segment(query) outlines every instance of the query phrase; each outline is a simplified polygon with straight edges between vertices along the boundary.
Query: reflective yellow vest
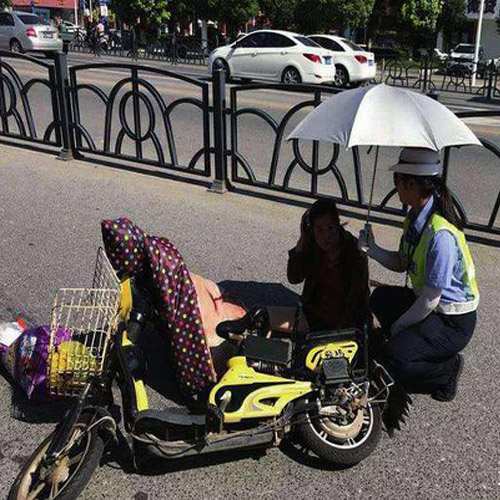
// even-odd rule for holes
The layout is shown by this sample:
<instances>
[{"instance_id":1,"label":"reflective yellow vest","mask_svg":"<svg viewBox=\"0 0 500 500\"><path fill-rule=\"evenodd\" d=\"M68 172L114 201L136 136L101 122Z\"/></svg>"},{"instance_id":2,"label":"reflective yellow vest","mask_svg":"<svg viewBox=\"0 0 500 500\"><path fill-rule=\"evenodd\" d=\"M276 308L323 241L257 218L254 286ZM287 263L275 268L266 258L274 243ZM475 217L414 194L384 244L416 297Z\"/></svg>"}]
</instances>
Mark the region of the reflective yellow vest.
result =
<instances>
[{"instance_id":1,"label":"reflective yellow vest","mask_svg":"<svg viewBox=\"0 0 500 500\"><path fill-rule=\"evenodd\" d=\"M411 257L408 274L415 294L419 295L422 287L426 285L426 273L427 250L432 237L439 231L447 231L451 233L457 242L462 258L463 265L461 278L467 299L465 302L445 302L441 301L435 311L449 315L463 314L477 310L479 302L479 293L473 261L463 232L459 230L440 215L435 213L430 218L412 255L410 246L406 241L405 236L410 224L408 216L404 222L404 231L400 249L403 260L408 265L407 261L409 256Z\"/></svg>"}]
</instances>

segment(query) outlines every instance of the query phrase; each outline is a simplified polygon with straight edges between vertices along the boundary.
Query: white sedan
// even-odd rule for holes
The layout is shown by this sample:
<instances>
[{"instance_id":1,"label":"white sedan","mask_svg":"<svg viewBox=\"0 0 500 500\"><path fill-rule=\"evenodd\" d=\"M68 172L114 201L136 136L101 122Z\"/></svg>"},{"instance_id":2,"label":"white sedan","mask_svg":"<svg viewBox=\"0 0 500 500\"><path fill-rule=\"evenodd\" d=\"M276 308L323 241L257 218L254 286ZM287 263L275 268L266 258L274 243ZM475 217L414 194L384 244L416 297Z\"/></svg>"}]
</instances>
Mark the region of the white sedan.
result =
<instances>
[{"instance_id":1,"label":"white sedan","mask_svg":"<svg viewBox=\"0 0 500 500\"><path fill-rule=\"evenodd\" d=\"M359 46L347 39L336 36L319 34L307 36L323 47L333 52L336 66L336 74L335 85L339 87L345 87L350 83L360 83L374 78L376 74L376 66L374 54L370 52L366 52Z\"/></svg>"},{"instance_id":2,"label":"white sedan","mask_svg":"<svg viewBox=\"0 0 500 500\"><path fill-rule=\"evenodd\" d=\"M224 67L228 78L240 78L246 81L254 79L275 81L292 84L303 83L310 83L317 84L333 82L335 77L335 64L333 58L333 54L305 36L290 32L270 30L259 30L251 33L241 38L229 45L217 48L210 54L208 70L211 75L215 67L220 66Z\"/></svg>"}]
</instances>

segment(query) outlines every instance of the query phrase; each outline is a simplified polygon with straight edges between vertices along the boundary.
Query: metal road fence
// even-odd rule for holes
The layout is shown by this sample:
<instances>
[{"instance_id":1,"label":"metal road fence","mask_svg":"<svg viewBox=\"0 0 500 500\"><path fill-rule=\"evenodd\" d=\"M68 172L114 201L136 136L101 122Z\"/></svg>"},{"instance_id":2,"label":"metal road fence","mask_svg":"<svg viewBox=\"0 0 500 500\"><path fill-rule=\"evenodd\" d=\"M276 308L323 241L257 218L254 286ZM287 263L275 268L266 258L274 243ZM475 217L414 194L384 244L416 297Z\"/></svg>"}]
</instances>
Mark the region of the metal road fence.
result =
<instances>
[{"instance_id":1,"label":"metal road fence","mask_svg":"<svg viewBox=\"0 0 500 500\"><path fill-rule=\"evenodd\" d=\"M130 58L136 60L140 59L165 61L174 64L184 64L205 65L207 56L216 47L210 42L204 48L201 37L164 35L153 40L145 39L138 36L134 30L111 30L106 34L98 39L92 32L81 33L77 32L68 47L69 51L76 52L91 53L97 56L107 55Z\"/></svg>"},{"instance_id":2,"label":"metal road fence","mask_svg":"<svg viewBox=\"0 0 500 500\"><path fill-rule=\"evenodd\" d=\"M327 86L255 84L226 87L224 70L216 69L211 83L153 67L123 63L86 64L68 67L66 54L56 54L52 62L43 62L28 56L0 51L0 137L29 143L46 144L56 147L63 158L85 158L90 161L152 171L183 179L197 179L221 194L227 190L270 198L283 202L302 202L319 197L330 197L348 212L358 208L366 212L373 154L370 148L354 148L344 152L338 145L285 139L293 126L324 99L340 90ZM462 215L467 229L485 235L500 236L500 190L495 187L499 183L500 149L493 142L482 140L484 149L456 154L456 147L444 151L444 176L453 192L456 206ZM389 178L380 178L374 209L379 215L402 217L404 212ZM20 76L13 63L21 64L24 70L35 67L47 74L47 78ZM258 95L279 92L280 99L270 111ZM464 119L500 117L500 111L458 114ZM31 91L36 84L46 88L47 94L40 101ZM475 164L476 182L471 183L469 162ZM177 113L182 109L181 120Z\"/></svg>"},{"instance_id":3,"label":"metal road fence","mask_svg":"<svg viewBox=\"0 0 500 500\"><path fill-rule=\"evenodd\" d=\"M500 97L500 68L493 62L479 64L476 71L472 71L466 64L453 61L448 61L441 62L434 59L424 58L419 62L400 60L383 61L380 74L377 81L385 84L416 89L425 92L441 93L446 92L461 93L480 96L489 99ZM472 85L475 79L477 84Z\"/></svg>"},{"instance_id":4,"label":"metal road fence","mask_svg":"<svg viewBox=\"0 0 500 500\"><path fill-rule=\"evenodd\" d=\"M70 126L72 132L74 152L78 157L88 153L110 159L126 160L171 170L179 170L207 177L211 174L210 163L211 138L209 92L209 84L180 74L155 68L127 64L105 63L74 66L69 68L69 85L70 105L72 112ZM199 147L188 160L179 158L172 115L179 106L192 107L199 111L202 131ZM167 102L165 97L151 81L160 78L167 84L173 80L183 81L197 97L183 97ZM94 83L95 70L119 69L121 78L110 86L109 92L104 91L101 84ZM97 130L85 121L85 116L95 116L97 112L102 119L103 127ZM95 96L98 101L83 98L86 93Z\"/></svg>"},{"instance_id":5,"label":"metal road fence","mask_svg":"<svg viewBox=\"0 0 500 500\"><path fill-rule=\"evenodd\" d=\"M61 133L61 103L64 98L61 92L61 74L57 72L57 67L53 63L43 61L24 55L7 53L8 58L0 57L0 111L1 135L16 139L26 139L32 142L47 144L55 146L62 146ZM47 116L43 127L35 122L35 110L32 105L31 95L35 86L43 86L48 92L50 104L43 110ZM39 76L22 81L12 62L13 60L22 61L29 65L35 66L44 76Z\"/></svg>"}]
</instances>

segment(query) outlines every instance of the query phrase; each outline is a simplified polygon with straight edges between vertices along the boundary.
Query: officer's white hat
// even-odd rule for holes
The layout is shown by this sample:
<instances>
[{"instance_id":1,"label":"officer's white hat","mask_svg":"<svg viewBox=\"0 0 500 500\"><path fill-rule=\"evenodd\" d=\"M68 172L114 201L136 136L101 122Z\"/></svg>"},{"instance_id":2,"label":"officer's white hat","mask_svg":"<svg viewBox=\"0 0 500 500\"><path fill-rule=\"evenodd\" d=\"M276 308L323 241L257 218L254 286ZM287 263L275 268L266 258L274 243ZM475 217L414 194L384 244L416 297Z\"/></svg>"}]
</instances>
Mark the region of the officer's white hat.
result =
<instances>
[{"instance_id":1,"label":"officer's white hat","mask_svg":"<svg viewBox=\"0 0 500 500\"><path fill-rule=\"evenodd\" d=\"M413 148L407 147L402 150L399 158L399 162L389 168L389 171L412 175L419 176L429 176L440 175L442 172L442 165L438 153L430 149L422 148Z\"/></svg>"}]
</instances>

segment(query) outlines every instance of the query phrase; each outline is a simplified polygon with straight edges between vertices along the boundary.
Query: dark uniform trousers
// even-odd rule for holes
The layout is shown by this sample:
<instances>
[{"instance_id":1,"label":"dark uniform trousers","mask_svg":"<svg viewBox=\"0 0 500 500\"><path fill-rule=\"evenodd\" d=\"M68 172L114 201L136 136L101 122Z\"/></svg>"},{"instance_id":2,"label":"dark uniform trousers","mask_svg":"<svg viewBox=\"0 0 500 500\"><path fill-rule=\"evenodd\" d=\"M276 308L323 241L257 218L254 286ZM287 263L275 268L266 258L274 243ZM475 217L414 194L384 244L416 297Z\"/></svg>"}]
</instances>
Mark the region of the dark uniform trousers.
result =
<instances>
[{"instance_id":1,"label":"dark uniform trousers","mask_svg":"<svg viewBox=\"0 0 500 500\"><path fill-rule=\"evenodd\" d=\"M389 340L384 344L380 352L381 361L391 374L409 393L431 393L449 383L454 375L456 363L455 355L464 349L471 339L477 316L475 311L460 315L445 315L433 312L422 321L391 337L390 328L397 319L408 310L415 300L415 296L412 290L408 288L392 286L380 286L373 292L370 302L372 311L381 324L384 334Z\"/></svg>"}]
</instances>

